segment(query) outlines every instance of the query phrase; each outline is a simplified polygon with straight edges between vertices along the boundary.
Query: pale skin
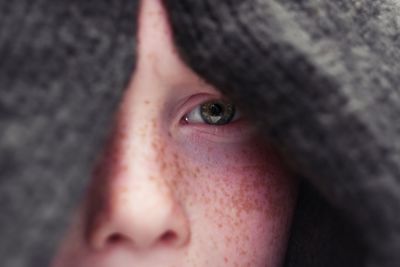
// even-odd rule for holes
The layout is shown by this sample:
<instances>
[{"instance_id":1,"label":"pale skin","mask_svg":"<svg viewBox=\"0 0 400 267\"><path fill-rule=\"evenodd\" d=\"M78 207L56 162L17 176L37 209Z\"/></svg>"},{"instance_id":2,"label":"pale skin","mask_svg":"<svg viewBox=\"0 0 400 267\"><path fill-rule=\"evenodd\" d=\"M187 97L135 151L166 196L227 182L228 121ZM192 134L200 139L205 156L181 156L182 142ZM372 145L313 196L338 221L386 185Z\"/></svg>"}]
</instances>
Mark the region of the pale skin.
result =
<instances>
[{"instance_id":1,"label":"pale skin","mask_svg":"<svg viewBox=\"0 0 400 267\"><path fill-rule=\"evenodd\" d=\"M257 138L256 132L245 117L237 114L232 121L223 125L208 124L196 117L192 111L207 101L224 98L217 90L204 82L182 62L175 50L167 17L160 0L146 0L141 3L138 31L137 66L117 112L115 125L104 152L95 169L86 196L67 233L53 262L53 267L128 267L132 266L149 267L219 267L223 266L242 267L277 267L282 265L289 235L292 216L296 201L297 183L271 147Z\"/></svg>"}]
</instances>

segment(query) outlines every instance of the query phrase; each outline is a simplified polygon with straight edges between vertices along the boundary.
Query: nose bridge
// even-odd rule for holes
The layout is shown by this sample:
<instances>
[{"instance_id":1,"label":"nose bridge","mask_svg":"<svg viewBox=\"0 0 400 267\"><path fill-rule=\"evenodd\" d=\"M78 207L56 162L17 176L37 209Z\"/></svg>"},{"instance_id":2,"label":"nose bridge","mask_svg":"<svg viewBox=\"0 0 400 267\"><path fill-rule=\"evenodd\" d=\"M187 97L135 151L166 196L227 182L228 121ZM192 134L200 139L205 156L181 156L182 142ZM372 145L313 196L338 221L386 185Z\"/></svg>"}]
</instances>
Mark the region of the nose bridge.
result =
<instances>
[{"instance_id":1,"label":"nose bridge","mask_svg":"<svg viewBox=\"0 0 400 267\"><path fill-rule=\"evenodd\" d=\"M160 118L162 118L162 106L156 99L150 100L151 96L135 95L128 94L125 99L128 99L127 103L123 103L119 117L120 125L121 138L118 151L120 162L124 165L127 172L125 175L137 178L132 180L134 182L154 182L157 180L162 180L163 177L160 159L164 160L166 152L164 144L166 140L161 127Z\"/></svg>"},{"instance_id":2,"label":"nose bridge","mask_svg":"<svg viewBox=\"0 0 400 267\"><path fill-rule=\"evenodd\" d=\"M158 158L160 158L160 153L164 153L155 144L160 138L154 126L145 119L141 118L136 121L131 117L131 122L125 125L128 127L121 143L119 144L120 148L115 151L121 155L115 157L121 162L119 164L124 171L118 172L118 176L108 178L114 181L113 188L118 188L114 195L124 196L127 195L131 198L141 198L141 192L145 192L149 195L154 195L155 199L166 193L166 185L162 182L165 178L159 165Z\"/></svg>"},{"instance_id":3,"label":"nose bridge","mask_svg":"<svg viewBox=\"0 0 400 267\"><path fill-rule=\"evenodd\" d=\"M170 194L165 181L165 175L161 166L164 165L160 159L165 160L165 148L161 145L162 141L162 130L156 120L160 112L157 101L136 101L136 99L145 99L145 97L131 94L125 97L127 103L123 103L121 110L118 116L117 132L120 133L115 136L118 149L113 152L119 154L112 157L119 161L117 163L123 171L113 173L117 177L110 177L113 190L112 195L115 200L120 200L133 203L148 196L152 196L152 200L156 201ZM146 204L150 205L152 204L148 199L143 205L130 205L136 208L144 207ZM163 202L167 203L165 199Z\"/></svg>"},{"instance_id":4,"label":"nose bridge","mask_svg":"<svg viewBox=\"0 0 400 267\"><path fill-rule=\"evenodd\" d=\"M157 201L161 198L165 198L170 194L167 184L165 183L166 175L161 167L164 164L159 160L165 158L165 148L159 144L162 142L161 130L155 120L155 116L153 108L149 105L144 106L136 105L132 105L132 109L134 109L124 123L125 127L127 127L125 137L121 144L122 148L118 151L123 155L119 157L123 163L125 172L120 173L121 177L114 177L117 181L114 186L123 189L121 195L117 190L116 195L126 196L123 198L137 199L142 199L148 196L152 196L153 201ZM148 200L147 204L152 204ZM143 203L142 207L147 203Z\"/></svg>"}]
</instances>

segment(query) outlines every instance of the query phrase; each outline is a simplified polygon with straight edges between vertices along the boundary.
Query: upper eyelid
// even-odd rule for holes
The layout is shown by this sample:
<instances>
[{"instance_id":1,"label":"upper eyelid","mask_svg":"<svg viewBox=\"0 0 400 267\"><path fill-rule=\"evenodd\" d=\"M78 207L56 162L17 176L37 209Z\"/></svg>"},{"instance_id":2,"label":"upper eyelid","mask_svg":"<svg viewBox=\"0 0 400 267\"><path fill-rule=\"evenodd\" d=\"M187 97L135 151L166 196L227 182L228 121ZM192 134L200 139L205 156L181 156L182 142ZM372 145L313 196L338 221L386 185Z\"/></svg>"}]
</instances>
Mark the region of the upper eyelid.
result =
<instances>
[{"instance_id":1,"label":"upper eyelid","mask_svg":"<svg viewBox=\"0 0 400 267\"><path fill-rule=\"evenodd\" d=\"M177 110L174 115L175 118L174 121L175 124L179 124L184 116L190 112L198 106L205 102L210 101L214 99L216 100L223 99L223 96L214 94L204 93L199 94L193 95L187 98L185 98L176 110Z\"/></svg>"}]
</instances>

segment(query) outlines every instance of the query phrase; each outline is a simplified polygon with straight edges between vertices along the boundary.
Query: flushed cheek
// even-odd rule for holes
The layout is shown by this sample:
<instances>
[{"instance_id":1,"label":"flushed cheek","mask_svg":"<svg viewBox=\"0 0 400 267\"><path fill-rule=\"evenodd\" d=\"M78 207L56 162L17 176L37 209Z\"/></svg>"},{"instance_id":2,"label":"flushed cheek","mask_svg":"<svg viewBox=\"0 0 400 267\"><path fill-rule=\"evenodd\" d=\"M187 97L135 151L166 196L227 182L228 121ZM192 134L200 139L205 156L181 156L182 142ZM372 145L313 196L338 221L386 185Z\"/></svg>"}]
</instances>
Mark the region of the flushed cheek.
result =
<instances>
[{"instance_id":1,"label":"flushed cheek","mask_svg":"<svg viewBox=\"0 0 400 267\"><path fill-rule=\"evenodd\" d=\"M194 231L199 234L198 240L206 240L201 250L209 250L207 254L220 262L220 266L267 266L277 266L284 252L291 218L296 196L296 185L291 176L272 154L267 162L254 158L253 165L242 165L239 160L234 164L229 164L211 167L202 170L198 179L191 180L193 192L189 192L192 199L192 206L187 208L191 211Z\"/></svg>"},{"instance_id":2,"label":"flushed cheek","mask_svg":"<svg viewBox=\"0 0 400 267\"><path fill-rule=\"evenodd\" d=\"M296 187L292 175L283 164L275 152L268 146L254 142L250 142L238 144L220 144L216 145L211 143L203 142L203 144L192 144L184 149L186 150L177 151L176 155L184 155L184 157L179 156L168 166L173 166L177 175L171 175L179 180L176 184L180 187L185 187L186 194L192 196L206 199L205 203L209 202L208 200L217 198L220 202L228 197L230 204L235 204L237 210L242 212L253 209L258 210L270 206L270 212L276 212L280 207L272 204L281 200L277 198L280 198L291 195Z\"/></svg>"},{"instance_id":3,"label":"flushed cheek","mask_svg":"<svg viewBox=\"0 0 400 267\"><path fill-rule=\"evenodd\" d=\"M280 244L270 244L272 239L276 239L276 234L271 230L275 227L266 222L265 215L255 212L235 217L230 215L214 214L217 220L220 215L218 222L213 221L214 227L209 227L208 238L208 244L214 244L203 249L209 250L207 255L213 255L216 261L220 262L219 266L249 266L256 267L273 266L270 262L277 262L272 258L276 257L277 248ZM260 226L260 221L265 222ZM207 244L205 241L203 244ZM226 218L221 218L223 216Z\"/></svg>"}]
</instances>

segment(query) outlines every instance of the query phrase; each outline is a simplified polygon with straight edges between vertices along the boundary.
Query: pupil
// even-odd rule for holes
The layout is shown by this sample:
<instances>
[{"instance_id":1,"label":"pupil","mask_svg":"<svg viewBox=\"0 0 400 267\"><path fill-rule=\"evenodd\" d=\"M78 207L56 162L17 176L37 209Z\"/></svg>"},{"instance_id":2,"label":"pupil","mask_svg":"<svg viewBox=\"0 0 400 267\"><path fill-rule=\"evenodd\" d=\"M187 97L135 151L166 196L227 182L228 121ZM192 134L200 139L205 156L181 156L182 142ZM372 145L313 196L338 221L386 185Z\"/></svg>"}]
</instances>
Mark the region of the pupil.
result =
<instances>
[{"instance_id":1,"label":"pupil","mask_svg":"<svg viewBox=\"0 0 400 267\"><path fill-rule=\"evenodd\" d=\"M217 116L221 114L223 110L221 106L222 105L216 104L212 104L210 107L210 112L211 114L209 115L213 116Z\"/></svg>"},{"instance_id":2,"label":"pupil","mask_svg":"<svg viewBox=\"0 0 400 267\"><path fill-rule=\"evenodd\" d=\"M200 114L204 122L205 122L212 125L222 125L226 124L230 122L234 116L235 112L235 108L234 105L228 102L222 101L217 101L213 100L215 101L210 101L205 103L201 105L200 112Z\"/></svg>"}]
</instances>

